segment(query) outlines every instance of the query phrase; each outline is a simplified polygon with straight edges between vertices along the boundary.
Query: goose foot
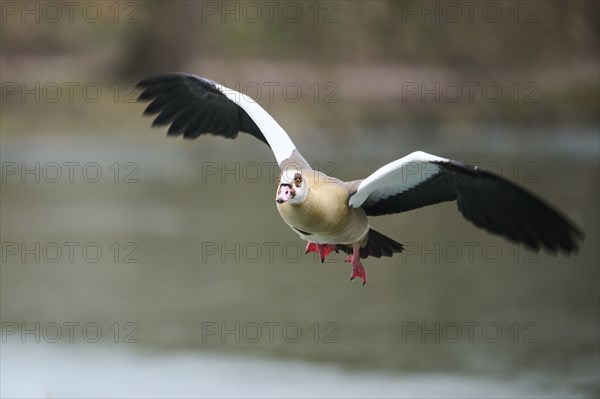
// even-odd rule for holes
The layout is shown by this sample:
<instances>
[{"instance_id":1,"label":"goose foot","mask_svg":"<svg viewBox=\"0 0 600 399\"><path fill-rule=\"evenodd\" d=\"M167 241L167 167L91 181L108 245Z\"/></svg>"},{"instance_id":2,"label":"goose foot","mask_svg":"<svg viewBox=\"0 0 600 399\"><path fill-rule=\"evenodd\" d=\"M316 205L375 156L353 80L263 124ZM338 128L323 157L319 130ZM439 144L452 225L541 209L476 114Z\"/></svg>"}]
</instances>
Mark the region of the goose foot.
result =
<instances>
[{"instance_id":1,"label":"goose foot","mask_svg":"<svg viewBox=\"0 0 600 399\"><path fill-rule=\"evenodd\" d=\"M360 261L360 246L357 244L353 244L353 253L346 258L344 262L348 262L352 264L352 268L351 281L355 279L353 278L360 277L363 281L363 286L365 285L367 280L366 276L366 272L364 267Z\"/></svg>"},{"instance_id":2,"label":"goose foot","mask_svg":"<svg viewBox=\"0 0 600 399\"><path fill-rule=\"evenodd\" d=\"M312 242L308 242L305 253L314 252L318 253L322 263L324 262L326 257L332 252L337 250L336 246L332 244L319 244Z\"/></svg>"}]
</instances>

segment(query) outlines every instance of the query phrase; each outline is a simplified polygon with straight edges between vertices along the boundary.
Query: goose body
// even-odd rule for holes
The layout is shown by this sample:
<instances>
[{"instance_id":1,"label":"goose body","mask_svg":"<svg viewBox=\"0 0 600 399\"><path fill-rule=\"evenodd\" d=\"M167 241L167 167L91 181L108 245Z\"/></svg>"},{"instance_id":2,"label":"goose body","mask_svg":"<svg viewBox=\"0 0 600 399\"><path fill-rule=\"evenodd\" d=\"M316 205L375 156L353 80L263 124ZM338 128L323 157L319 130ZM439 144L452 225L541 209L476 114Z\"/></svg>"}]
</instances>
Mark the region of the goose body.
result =
<instances>
[{"instance_id":1,"label":"goose body","mask_svg":"<svg viewBox=\"0 0 600 399\"><path fill-rule=\"evenodd\" d=\"M335 243L349 245L355 242L361 242L364 247L369 228L367 216L363 209L351 207L349 203L351 192L345 184L337 179L332 178L321 172L310 170L297 171L293 170L293 174L299 174L302 180L308 184L308 192L304 201L297 204L287 201L277 204L277 208L283 220L305 240L321 244Z\"/></svg>"},{"instance_id":2,"label":"goose body","mask_svg":"<svg viewBox=\"0 0 600 399\"><path fill-rule=\"evenodd\" d=\"M565 217L541 199L502 177L459 162L418 151L383 166L365 179L345 182L312 169L280 125L263 109L249 97L204 78L188 74L172 73L150 77L138 83L143 90L138 99L150 102L144 114L158 114L152 126L169 125L168 135L193 139L208 133L234 139L239 132L248 133L270 146L281 169L275 196L277 209L283 220L303 239L308 241L306 252L318 252L322 260L333 251L345 251L348 255L346 261L352 264L351 280L358 276L366 284L366 273L360 258L390 256L403 250L402 244L370 228L368 217L402 212L446 201L457 201L459 210L465 218L479 227L537 251L543 248L552 253L561 251L567 254L577 251L584 234Z\"/></svg>"}]
</instances>

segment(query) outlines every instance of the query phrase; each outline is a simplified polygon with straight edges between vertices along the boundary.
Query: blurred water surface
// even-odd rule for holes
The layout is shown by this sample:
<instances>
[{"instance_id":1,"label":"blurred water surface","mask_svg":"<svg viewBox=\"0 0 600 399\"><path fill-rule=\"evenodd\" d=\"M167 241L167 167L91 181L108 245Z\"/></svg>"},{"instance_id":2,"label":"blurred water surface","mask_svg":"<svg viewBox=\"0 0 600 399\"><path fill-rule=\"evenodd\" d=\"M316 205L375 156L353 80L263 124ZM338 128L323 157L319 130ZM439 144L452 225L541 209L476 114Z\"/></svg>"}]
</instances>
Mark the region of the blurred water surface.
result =
<instances>
[{"instance_id":1,"label":"blurred water surface","mask_svg":"<svg viewBox=\"0 0 600 399\"><path fill-rule=\"evenodd\" d=\"M577 256L534 254L478 229L462 219L453 202L371 221L374 227L408 246L406 255L365 261L370 283L349 282L350 268L337 253L324 265L311 255L303 256L304 243L281 220L275 208L273 166L270 150L246 136L232 142L212 137L190 143L144 132L90 136L18 136L2 131L2 165L47 167L38 184L32 175L3 175L1 202L3 256L0 274L2 328L2 395L97 396L103 391L59 380L58 370L78 372L72 380L88 381L90 375L105 383L120 379L120 393L135 396L159 386L181 387L168 394L214 395L234 375L257 372L237 381L252 390L228 393L258 395L287 392L273 381L289 382L295 395L422 396L591 396L598 390L598 136L576 131L546 140L507 131L499 141L493 133L476 142L467 139L425 142L417 136L368 138L351 135L345 144L322 139L315 144L303 136L296 142L310 162L342 179L362 178L383 164L418 149L479 164L520 183L558 207L586 231L586 238ZM48 327L37 344L34 335L10 330L36 327L58 322L64 335L50 346ZM78 162L72 184L65 174L53 184L50 163ZM91 322L103 329L98 343L89 343L78 329ZM101 170L102 177L94 184L80 175L83 164L97 163L86 172ZM39 259L12 250L23 243L30 249L40 243ZM64 323L79 322L72 344L66 339ZM81 253L83 246L102 249L102 256ZM147 390L136 390L131 386L149 380ZM76 243L71 261L65 243ZM58 261L54 251L57 244L64 251ZM33 384L34 391L19 391L26 384ZM357 389L336 391L344 383Z\"/></svg>"}]
</instances>

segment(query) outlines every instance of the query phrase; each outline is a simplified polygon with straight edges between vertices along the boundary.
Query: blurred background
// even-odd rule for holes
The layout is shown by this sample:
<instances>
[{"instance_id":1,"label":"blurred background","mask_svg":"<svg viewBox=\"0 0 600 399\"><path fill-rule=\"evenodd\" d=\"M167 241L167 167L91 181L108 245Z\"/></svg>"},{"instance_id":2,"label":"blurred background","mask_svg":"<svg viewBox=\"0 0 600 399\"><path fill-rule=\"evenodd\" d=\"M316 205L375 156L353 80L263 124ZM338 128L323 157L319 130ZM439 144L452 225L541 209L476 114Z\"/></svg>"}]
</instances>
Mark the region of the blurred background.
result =
<instances>
[{"instance_id":1,"label":"blurred background","mask_svg":"<svg viewBox=\"0 0 600 399\"><path fill-rule=\"evenodd\" d=\"M599 4L591 1L455 2L303 1L39 2L1 1L1 101L0 105L1 211L0 317L2 324L0 391L3 397L326 396L349 397L597 397L599 386L599 249ZM324 264L304 252L305 244L281 221L273 203L277 171L270 149L246 134L233 141L207 136L193 142L164 137L166 129L150 129L151 119L142 116L145 105L136 102L136 81L167 70L195 73L252 96L283 126L313 167L347 180L365 177L382 165L418 149L475 164L507 177L549 201L585 231L585 239L577 255L534 253L476 228L462 218L453 202L371 221L376 229L406 245L406 253L390 258L365 260L370 283L349 282L350 266L336 253Z\"/></svg>"}]
</instances>

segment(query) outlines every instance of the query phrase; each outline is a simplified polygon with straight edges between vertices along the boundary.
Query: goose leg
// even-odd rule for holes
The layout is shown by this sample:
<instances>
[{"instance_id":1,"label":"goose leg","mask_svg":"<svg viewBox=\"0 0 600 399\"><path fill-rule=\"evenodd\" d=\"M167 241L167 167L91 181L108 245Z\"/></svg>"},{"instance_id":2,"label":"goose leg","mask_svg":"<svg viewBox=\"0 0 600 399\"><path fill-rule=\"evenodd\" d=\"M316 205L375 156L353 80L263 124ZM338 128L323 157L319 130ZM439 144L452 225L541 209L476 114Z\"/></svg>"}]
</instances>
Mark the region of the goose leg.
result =
<instances>
[{"instance_id":1,"label":"goose leg","mask_svg":"<svg viewBox=\"0 0 600 399\"><path fill-rule=\"evenodd\" d=\"M345 262L349 262L352 264L352 268L351 281L356 277L360 277L363 281L363 285L365 285L367 280L366 277L366 272L363 265L360 261L360 245L355 243L353 246L353 253L346 258Z\"/></svg>"}]
</instances>

